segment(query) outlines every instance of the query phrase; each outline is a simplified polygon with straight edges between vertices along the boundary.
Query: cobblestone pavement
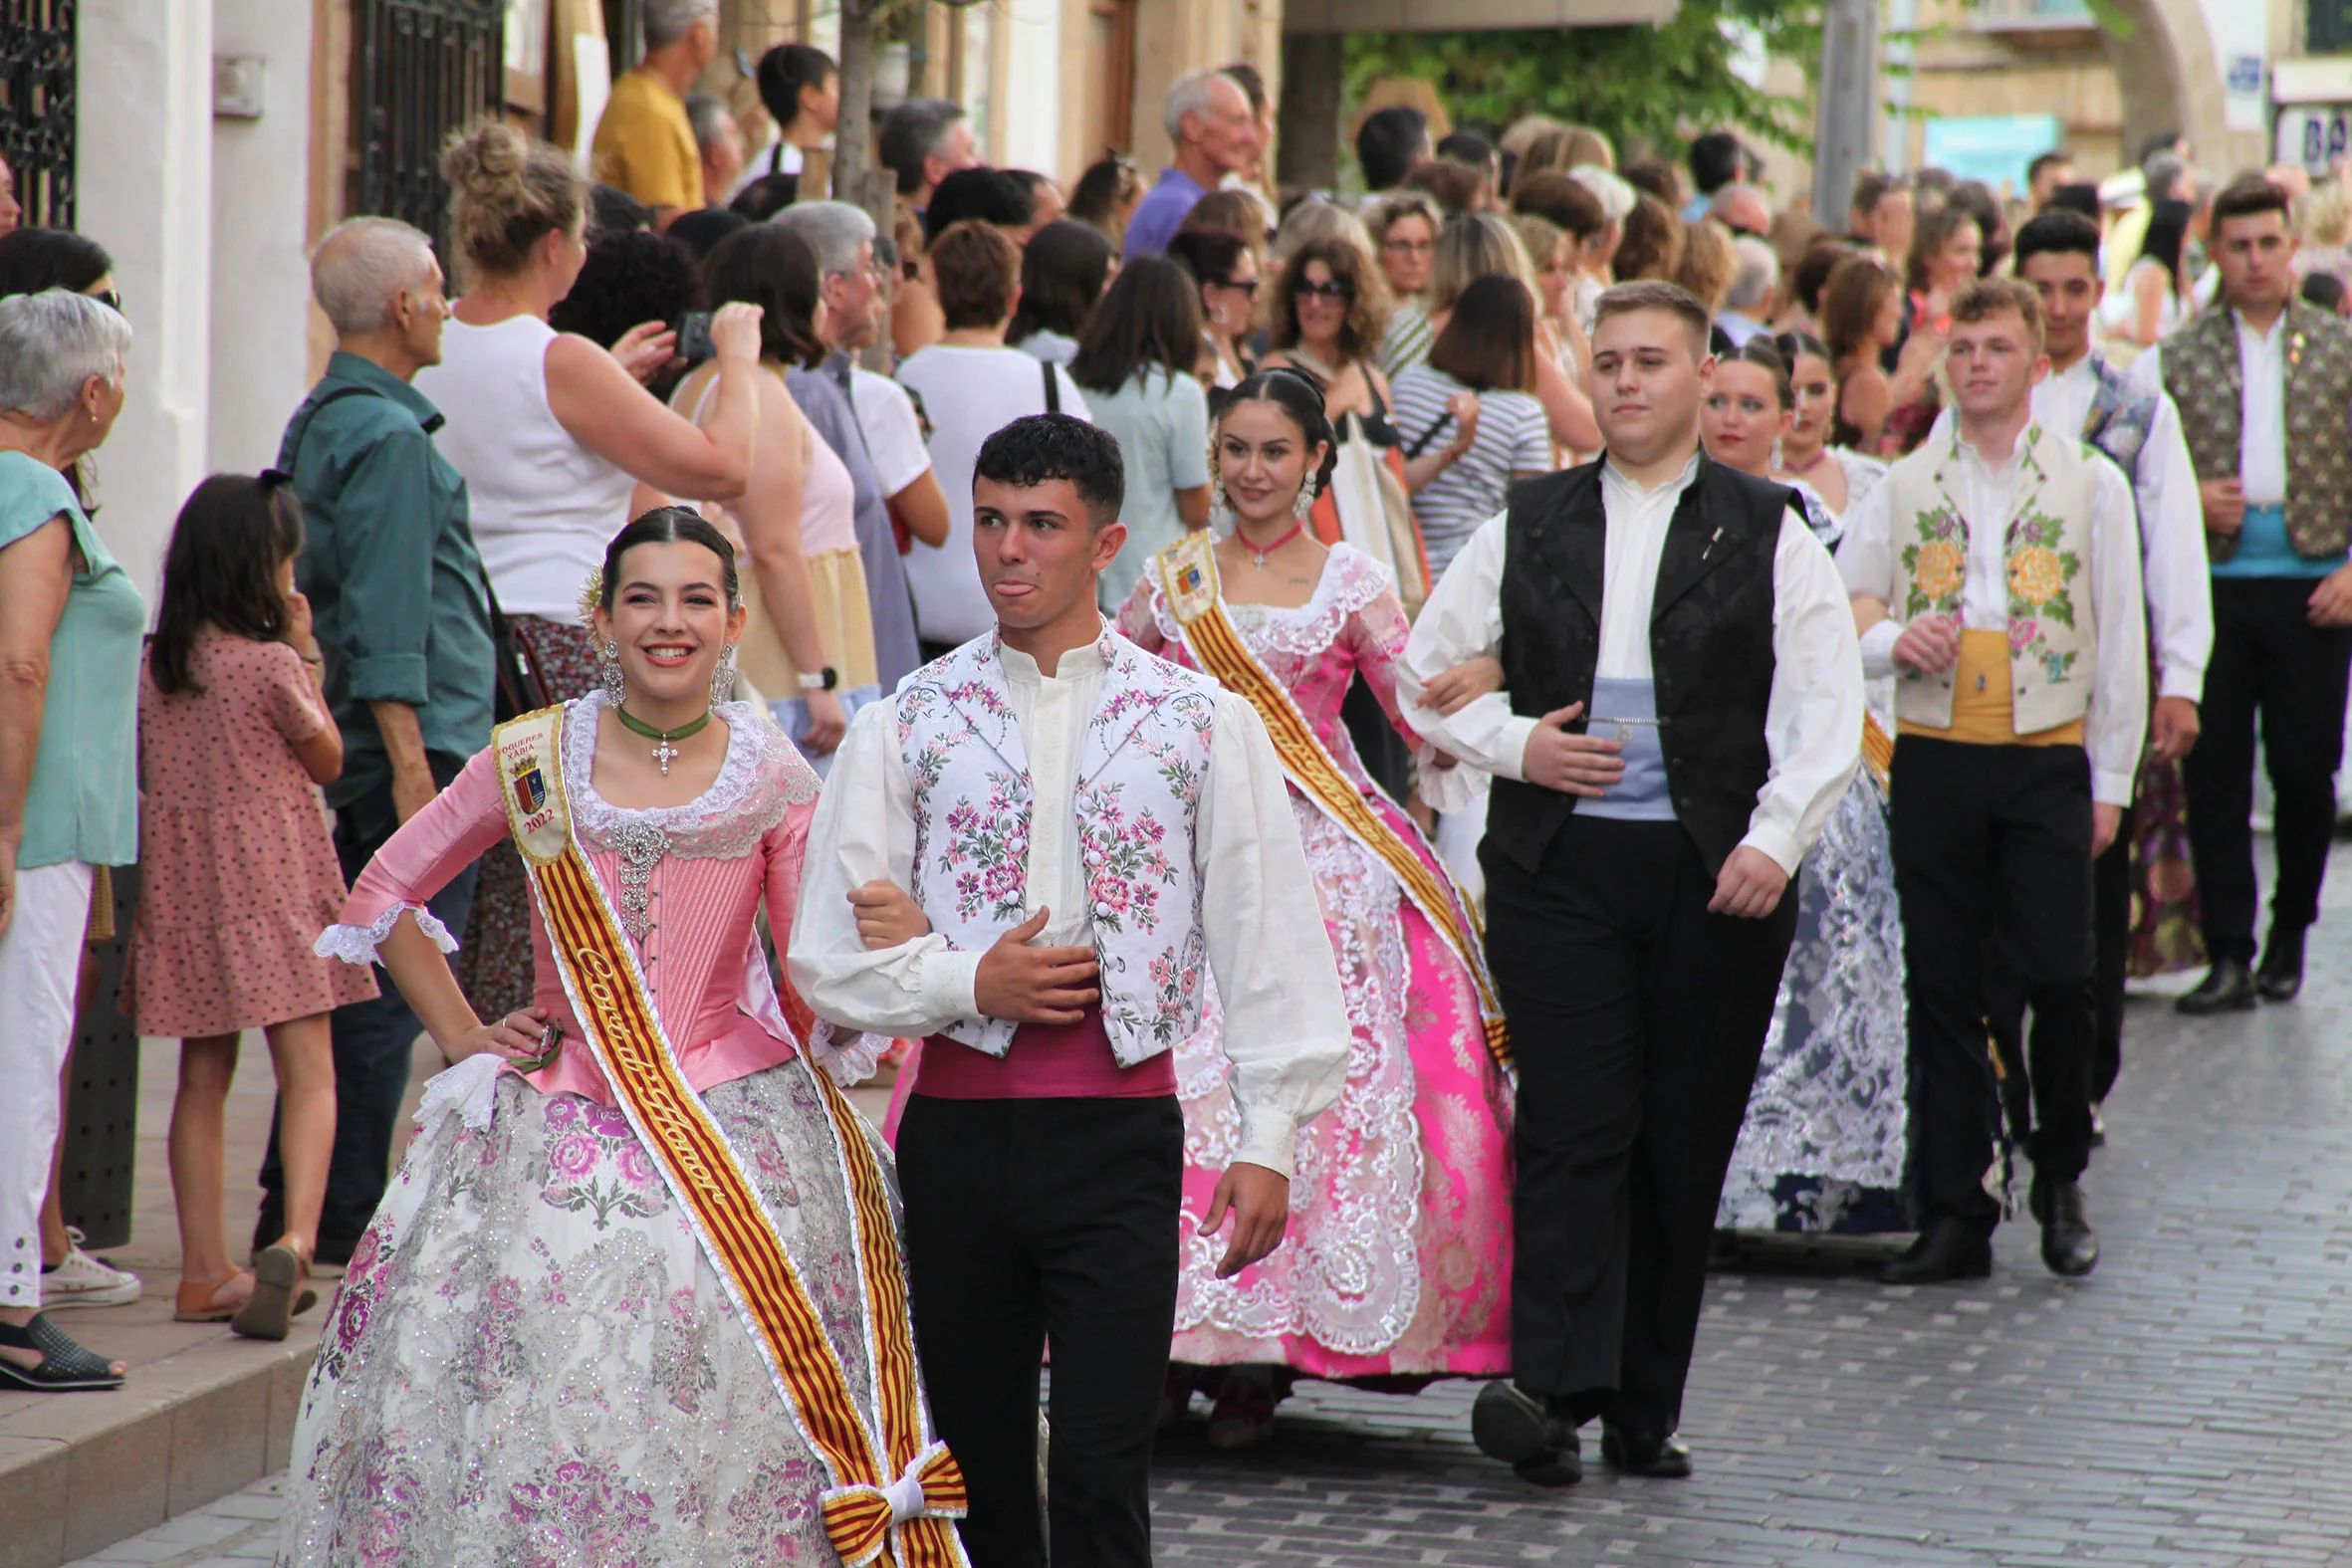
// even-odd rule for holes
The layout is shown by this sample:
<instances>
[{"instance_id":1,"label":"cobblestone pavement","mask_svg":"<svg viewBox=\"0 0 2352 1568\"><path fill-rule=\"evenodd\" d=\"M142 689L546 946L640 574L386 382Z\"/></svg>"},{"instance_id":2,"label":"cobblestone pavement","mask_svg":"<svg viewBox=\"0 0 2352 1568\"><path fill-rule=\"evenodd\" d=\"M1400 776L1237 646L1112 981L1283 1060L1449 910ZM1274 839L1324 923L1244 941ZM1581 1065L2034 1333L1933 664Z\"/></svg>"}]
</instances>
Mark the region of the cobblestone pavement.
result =
<instances>
[{"instance_id":1,"label":"cobblestone pavement","mask_svg":"<svg viewBox=\"0 0 2352 1568\"><path fill-rule=\"evenodd\" d=\"M2108 1109L2109 1140L2087 1182L2105 1255L2090 1280L2063 1283L2041 1269L2029 1221L2002 1228L1995 1277L1966 1287L1892 1289L1870 1282L1850 1253L1752 1255L1713 1276L1685 1424L1700 1469L1689 1482L1615 1480L1586 1444L1592 1478L1565 1493L1526 1488L1468 1444L1466 1386L1395 1400L1308 1383L1284 1409L1275 1446L1238 1457L1208 1450L1194 1427L1162 1443L1154 1504L1159 1562L1255 1568L1360 1568L1385 1564L1739 1565L1743 1568L2013 1568L2121 1564L2144 1568L2311 1568L2352 1564L2352 850L2337 855L2328 917L2313 935L2310 984L2301 1003L2218 1022L2178 1018L2161 997L2135 998L2128 1020L2125 1075ZM88 1560L215 1567L264 1555L272 1482Z\"/></svg>"}]
</instances>

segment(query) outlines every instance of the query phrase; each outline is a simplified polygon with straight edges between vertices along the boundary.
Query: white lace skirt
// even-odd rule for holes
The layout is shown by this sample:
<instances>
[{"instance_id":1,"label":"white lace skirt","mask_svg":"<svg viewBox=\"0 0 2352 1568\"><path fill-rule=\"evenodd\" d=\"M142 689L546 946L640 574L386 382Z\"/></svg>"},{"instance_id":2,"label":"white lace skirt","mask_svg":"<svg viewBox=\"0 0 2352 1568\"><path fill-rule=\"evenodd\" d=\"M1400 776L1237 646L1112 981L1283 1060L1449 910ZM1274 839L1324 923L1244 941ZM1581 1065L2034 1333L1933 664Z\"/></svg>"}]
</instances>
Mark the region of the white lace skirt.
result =
<instances>
[{"instance_id":1,"label":"white lace skirt","mask_svg":"<svg viewBox=\"0 0 2352 1568\"><path fill-rule=\"evenodd\" d=\"M754 1343L621 1112L572 1094L542 1095L514 1074L501 1075L491 1126L476 1131L451 1114L417 1140L358 1247L323 1337L295 1435L280 1562L324 1568L746 1568L837 1562L817 1509L825 1470L793 1426ZM871 1399L856 1268L826 1113L804 1066L788 1061L702 1095L753 1174L763 1210L791 1252L861 1405Z\"/></svg>"}]
</instances>

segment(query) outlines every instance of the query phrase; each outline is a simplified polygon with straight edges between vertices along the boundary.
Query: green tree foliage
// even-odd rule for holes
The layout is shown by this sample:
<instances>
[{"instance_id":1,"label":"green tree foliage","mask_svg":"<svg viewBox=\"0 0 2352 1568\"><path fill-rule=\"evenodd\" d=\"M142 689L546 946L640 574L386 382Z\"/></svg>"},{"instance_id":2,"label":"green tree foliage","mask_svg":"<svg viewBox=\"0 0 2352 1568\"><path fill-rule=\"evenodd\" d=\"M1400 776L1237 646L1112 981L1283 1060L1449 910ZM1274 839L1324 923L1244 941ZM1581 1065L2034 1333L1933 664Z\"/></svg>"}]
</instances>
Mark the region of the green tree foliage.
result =
<instances>
[{"instance_id":1,"label":"green tree foliage","mask_svg":"<svg viewBox=\"0 0 2352 1568\"><path fill-rule=\"evenodd\" d=\"M1344 45L1345 88L1350 103L1382 78L1422 78L1433 82L1456 121L1478 119L1506 125L1523 114L1538 112L1607 132L1621 149L1640 141L1670 154L1693 127L1735 126L1791 147L1808 145L1803 100L1755 89L1735 73L1745 32L1772 56L1797 59L1811 73L1818 63L1821 34L1817 5L1786 0L1683 0L1674 17L1660 26L1349 34Z\"/></svg>"}]
</instances>

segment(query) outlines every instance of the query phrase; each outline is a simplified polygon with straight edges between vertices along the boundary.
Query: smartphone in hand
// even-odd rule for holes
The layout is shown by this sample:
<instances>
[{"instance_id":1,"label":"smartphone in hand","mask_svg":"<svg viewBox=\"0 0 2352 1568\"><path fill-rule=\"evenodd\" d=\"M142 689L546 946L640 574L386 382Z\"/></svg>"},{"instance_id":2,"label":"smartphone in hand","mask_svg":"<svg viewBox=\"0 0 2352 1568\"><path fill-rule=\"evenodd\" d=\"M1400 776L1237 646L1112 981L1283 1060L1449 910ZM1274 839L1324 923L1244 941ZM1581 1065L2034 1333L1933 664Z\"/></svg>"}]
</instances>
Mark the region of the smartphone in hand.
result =
<instances>
[{"instance_id":1,"label":"smartphone in hand","mask_svg":"<svg viewBox=\"0 0 2352 1568\"><path fill-rule=\"evenodd\" d=\"M676 355L690 367L713 357L716 351L711 336L713 313L706 311L685 312L677 326Z\"/></svg>"}]
</instances>

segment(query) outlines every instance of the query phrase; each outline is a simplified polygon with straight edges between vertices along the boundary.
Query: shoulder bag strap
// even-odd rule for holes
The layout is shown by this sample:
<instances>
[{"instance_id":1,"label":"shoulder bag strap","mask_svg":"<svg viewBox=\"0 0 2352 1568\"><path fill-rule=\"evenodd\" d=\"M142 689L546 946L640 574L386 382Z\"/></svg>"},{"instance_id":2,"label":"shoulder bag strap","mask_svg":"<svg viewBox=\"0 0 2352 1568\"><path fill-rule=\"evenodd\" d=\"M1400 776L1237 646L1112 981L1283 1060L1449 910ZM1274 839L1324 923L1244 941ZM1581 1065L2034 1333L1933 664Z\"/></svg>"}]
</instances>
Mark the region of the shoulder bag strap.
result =
<instances>
[{"instance_id":1,"label":"shoulder bag strap","mask_svg":"<svg viewBox=\"0 0 2352 1568\"><path fill-rule=\"evenodd\" d=\"M1044 392L1047 412L1058 414L1061 410L1058 389L1058 379L1056 365L1050 361L1041 361L1044 380Z\"/></svg>"}]
</instances>

